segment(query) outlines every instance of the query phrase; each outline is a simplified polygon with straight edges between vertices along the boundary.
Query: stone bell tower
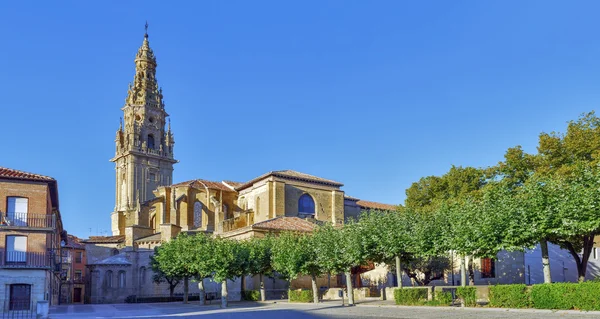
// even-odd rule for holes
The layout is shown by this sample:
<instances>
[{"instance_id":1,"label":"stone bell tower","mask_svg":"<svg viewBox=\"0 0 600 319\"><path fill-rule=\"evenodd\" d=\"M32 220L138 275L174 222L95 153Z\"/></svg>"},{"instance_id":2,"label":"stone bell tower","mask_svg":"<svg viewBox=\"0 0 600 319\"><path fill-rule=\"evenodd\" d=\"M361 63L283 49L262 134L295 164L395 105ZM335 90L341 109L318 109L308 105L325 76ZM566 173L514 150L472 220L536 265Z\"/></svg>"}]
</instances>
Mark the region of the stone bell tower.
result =
<instances>
[{"instance_id":1,"label":"stone bell tower","mask_svg":"<svg viewBox=\"0 0 600 319\"><path fill-rule=\"evenodd\" d=\"M135 57L135 66L136 70L133 82L129 84L128 93L122 108L124 121L122 120L116 135L116 150L115 157L110 160L115 163L116 177L116 198L114 210L111 215L112 235L123 235L125 227L133 224L139 211L140 204L154 197L152 191L159 186L172 184L173 164L178 163L174 158L174 140L169 121L168 127L165 132L166 120L168 116L165 110L162 91L156 80L156 59L149 45L146 23L146 31L143 42Z\"/></svg>"}]
</instances>

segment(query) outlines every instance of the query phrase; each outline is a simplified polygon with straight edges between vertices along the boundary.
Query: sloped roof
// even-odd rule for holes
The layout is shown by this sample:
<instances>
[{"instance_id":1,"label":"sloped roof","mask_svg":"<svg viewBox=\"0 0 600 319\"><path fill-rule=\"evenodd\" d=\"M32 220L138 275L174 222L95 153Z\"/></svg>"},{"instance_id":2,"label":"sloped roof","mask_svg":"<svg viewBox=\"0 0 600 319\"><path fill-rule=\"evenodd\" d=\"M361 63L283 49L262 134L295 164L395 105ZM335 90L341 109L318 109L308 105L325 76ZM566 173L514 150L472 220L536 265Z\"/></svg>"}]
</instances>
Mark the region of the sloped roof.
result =
<instances>
[{"instance_id":1,"label":"sloped roof","mask_svg":"<svg viewBox=\"0 0 600 319\"><path fill-rule=\"evenodd\" d=\"M138 243L149 242L160 242L161 240L161 232L140 238L134 241Z\"/></svg>"},{"instance_id":2,"label":"sloped roof","mask_svg":"<svg viewBox=\"0 0 600 319\"><path fill-rule=\"evenodd\" d=\"M316 224L309 221L305 219L294 217L281 216L251 225L252 229L257 229L279 231L291 231L310 232L314 230L317 226Z\"/></svg>"},{"instance_id":3,"label":"sloped roof","mask_svg":"<svg viewBox=\"0 0 600 319\"><path fill-rule=\"evenodd\" d=\"M44 182L48 183L51 198L53 207L59 210L58 188L57 183L55 179L51 177L33 173L26 172L9 168L0 167L0 179L6 179L19 180Z\"/></svg>"},{"instance_id":4,"label":"sloped roof","mask_svg":"<svg viewBox=\"0 0 600 319\"><path fill-rule=\"evenodd\" d=\"M240 186L236 187L236 190L240 190L246 188L250 186L256 182L268 177L273 176L288 179L321 184L329 185L339 187L343 186L343 184L332 180L326 179L312 175L291 170L281 170L277 171L272 171L262 175L249 181L245 183Z\"/></svg>"},{"instance_id":5,"label":"sloped roof","mask_svg":"<svg viewBox=\"0 0 600 319\"><path fill-rule=\"evenodd\" d=\"M101 265L132 265L132 263L130 262L125 254L120 254L112 256L98 261L90 264Z\"/></svg>"},{"instance_id":6,"label":"sloped roof","mask_svg":"<svg viewBox=\"0 0 600 319\"><path fill-rule=\"evenodd\" d=\"M360 200L356 202L359 207L369 209L386 210L396 210L397 206L396 205L392 205L375 202Z\"/></svg>"},{"instance_id":7,"label":"sloped roof","mask_svg":"<svg viewBox=\"0 0 600 319\"><path fill-rule=\"evenodd\" d=\"M73 235L69 235L71 234L67 235L67 239L66 242L65 247L69 248L80 249L85 249L85 245L83 244L81 239Z\"/></svg>"},{"instance_id":8,"label":"sloped roof","mask_svg":"<svg viewBox=\"0 0 600 319\"><path fill-rule=\"evenodd\" d=\"M2 167L0 167L0 178L16 179L25 180L44 181L48 182L49 181L55 181L55 179L51 177L33 173L26 172L18 170Z\"/></svg>"},{"instance_id":9,"label":"sloped roof","mask_svg":"<svg viewBox=\"0 0 600 319\"><path fill-rule=\"evenodd\" d=\"M114 236L90 236L90 238L82 241L85 243L120 243L124 242L125 238L125 235L118 235Z\"/></svg>"},{"instance_id":10,"label":"sloped roof","mask_svg":"<svg viewBox=\"0 0 600 319\"><path fill-rule=\"evenodd\" d=\"M198 189L202 189L206 188L215 189L219 190L232 192L233 190L222 183L221 182L211 181L200 179L194 179L196 180L191 180L171 185L174 186L185 186L192 187Z\"/></svg>"},{"instance_id":11,"label":"sloped roof","mask_svg":"<svg viewBox=\"0 0 600 319\"><path fill-rule=\"evenodd\" d=\"M238 182L226 180L225 179L222 183L234 189L244 184L243 182Z\"/></svg>"}]
</instances>

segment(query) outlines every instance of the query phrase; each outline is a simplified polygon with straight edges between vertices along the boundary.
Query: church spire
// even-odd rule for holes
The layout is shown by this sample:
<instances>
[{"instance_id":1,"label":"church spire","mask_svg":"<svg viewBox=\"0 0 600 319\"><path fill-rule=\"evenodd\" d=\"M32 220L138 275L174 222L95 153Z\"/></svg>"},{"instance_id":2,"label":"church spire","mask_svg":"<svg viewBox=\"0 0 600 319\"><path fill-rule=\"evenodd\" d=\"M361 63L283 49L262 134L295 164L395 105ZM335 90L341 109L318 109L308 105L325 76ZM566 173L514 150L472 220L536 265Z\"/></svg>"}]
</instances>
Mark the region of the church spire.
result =
<instances>
[{"instance_id":1,"label":"church spire","mask_svg":"<svg viewBox=\"0 0 600 319\"><path fill-rule=\"evenodd\" d=\"M164 107L162 91L159 86L156 79L156 69L157 65L156 58L153 51L150 46L148 38L148 25L146 21L144 39L135 57L136 71L133 82L129 86L128 94L126 100L126 106L136 105L164 109Z\"/></svg>"}]
</instances>

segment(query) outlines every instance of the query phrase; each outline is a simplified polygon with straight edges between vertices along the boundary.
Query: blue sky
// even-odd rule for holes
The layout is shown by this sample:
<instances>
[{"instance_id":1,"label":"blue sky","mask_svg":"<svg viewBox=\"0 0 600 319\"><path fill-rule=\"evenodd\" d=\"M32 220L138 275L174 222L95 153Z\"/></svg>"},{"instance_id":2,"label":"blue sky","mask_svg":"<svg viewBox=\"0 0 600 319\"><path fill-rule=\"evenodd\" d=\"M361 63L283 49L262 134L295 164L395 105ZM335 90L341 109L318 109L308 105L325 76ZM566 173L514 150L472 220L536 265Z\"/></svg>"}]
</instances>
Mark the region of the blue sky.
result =
<instances>
[{"instance_id":1,"label":"blue sky","mask_svg":"<svg viewBox=\"0 0 600 319\"><path fill-rule=\"evenodd\" d=\"M143 39L145 20L149 22L150 43L158 59L157 77L163 90L176 141L174 180L204 179L245 181L272 170L291 169L343 182L347 195L392 204L403 203L405 189L422 176L443 174L453 165L485 167L501 161L506 148L519 145L534 153L539 132L565 131L567 121L596 108L600 101L600 18L600 1L263 1L111 1L36 2L6 1L0 3L0 88L3 140L0 165L52 176L58 180L63 220L68 232L83 237L109 231L114 199L114 137L129 83L134 76L134 56Z\"/></svg>"}]
</instances>

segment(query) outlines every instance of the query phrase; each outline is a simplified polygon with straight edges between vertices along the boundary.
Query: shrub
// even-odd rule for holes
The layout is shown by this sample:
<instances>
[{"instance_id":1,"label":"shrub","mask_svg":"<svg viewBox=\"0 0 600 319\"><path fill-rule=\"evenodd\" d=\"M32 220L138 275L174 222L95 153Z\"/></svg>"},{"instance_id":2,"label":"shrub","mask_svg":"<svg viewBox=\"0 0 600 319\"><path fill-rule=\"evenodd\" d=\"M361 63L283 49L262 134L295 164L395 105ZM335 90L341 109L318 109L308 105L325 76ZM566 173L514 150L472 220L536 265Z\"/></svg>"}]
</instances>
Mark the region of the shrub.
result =
<instances>
[{"instance_id":1,"label":"shrub","mask_svg":"<svg viewBox=\"0 0 600 319\"><path fill-rule=\"evenodd\" d=\"M490 287L490 293L489 298L490 302L489 305L493 307L516 308L526 308L530 307L530 295L526 285L524 284L514 284L510 285L496 285Z\"/></svg>"},{"instance_id":2,"label":"shrub","mask_svg":"<svg viewBox=\"0 0 600 319\"><path fill-rule=\"evenodd\" d=\"M452 304L453 300L453 297L451 292L449 291L437 291L435 294L435 300L439 305L443 305L447 306Z\"/></svg>"},{"instance_id":3,"label":"shrub","mask_svg":"<svg viewBox=\"0 0 600 319\"><path fill-rule=\"evenodd\" d=\"M313 302L313 295L312 290L303 290L297 289L299 290L289 290L288 296L289 298L289 302L296 302L309 303Z\"/></svg>"},{"instance_id":4,"label":"shrub","mask_svg":"<svg viewBox=\"0 0 600 319\"><path fill-rule=\"evenodd\" d=\"M531 292L531 301L534 308L541 309L556 309L567 310L572 309L589 311L594 310L600 310L600 299L597 298L600 293L600 283L596 282L584 282L582 283L558 283L533 285Z\"/></svg>"},{"instance_id":5,"label":"shrub","mask_svg":"<svg viewBox=\"0 0 600 319\"><path fill-rule=\"evenodd\" d=\"M477 305L476 300L476 288L474 287L457 287L456 292L456 296L463 301L464 305L465 306L470 307L474 307Z\"/></svg>"},{"instance_id":6,"label":"shrub","mask_svg":"<svg viewBox=\"0 0 600 319\"><path fill-rule=\"evenodd\" d=\"M243 292L243 298L244 300L253 301L260 301L261 299L260 291L256 290L248 290Z\"/></svg>"},{"instance_id":7,"label":"shrub","mask_svg":"<svg viewBox=\"0 0 600 319\"><path fill-rule=\"evenodd\" d=\"M399 288L394 290L394 296L396 304L401 305L419 305L423 304L427 301L428 297L428 293L427 288Z\"/></svg>"}]
</instances>

